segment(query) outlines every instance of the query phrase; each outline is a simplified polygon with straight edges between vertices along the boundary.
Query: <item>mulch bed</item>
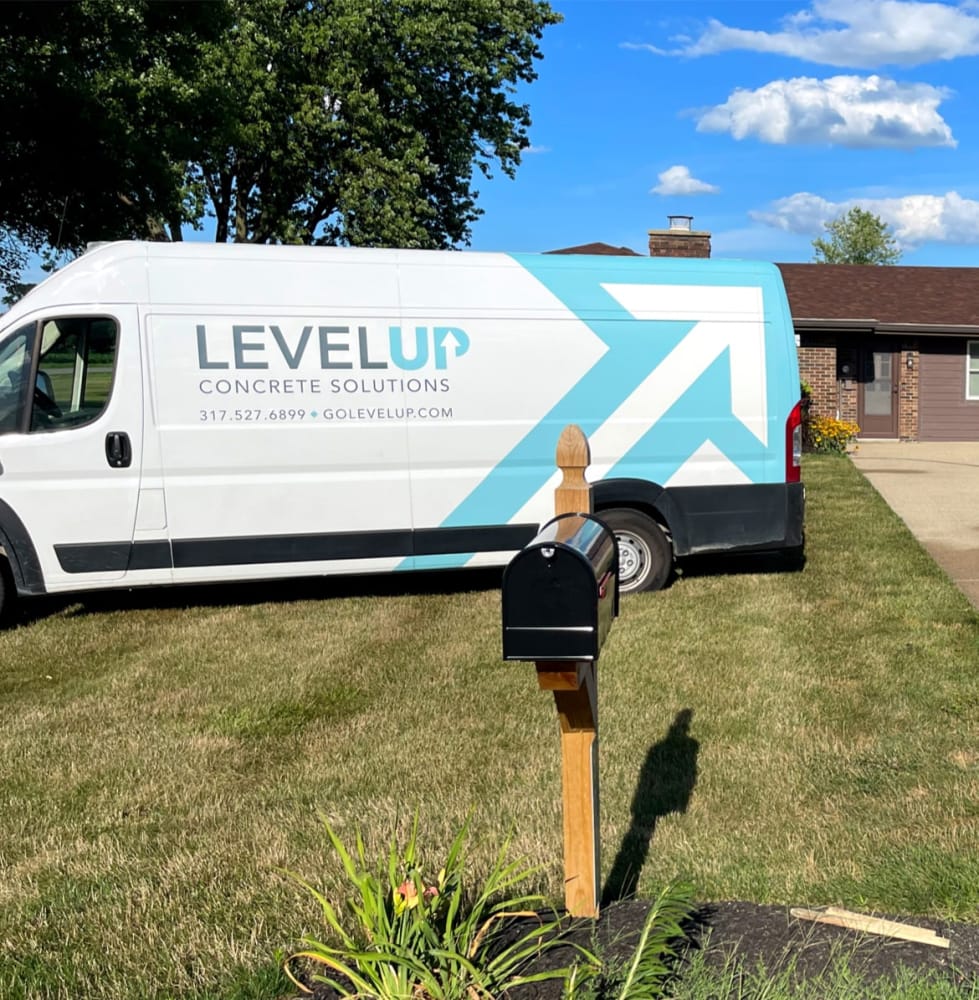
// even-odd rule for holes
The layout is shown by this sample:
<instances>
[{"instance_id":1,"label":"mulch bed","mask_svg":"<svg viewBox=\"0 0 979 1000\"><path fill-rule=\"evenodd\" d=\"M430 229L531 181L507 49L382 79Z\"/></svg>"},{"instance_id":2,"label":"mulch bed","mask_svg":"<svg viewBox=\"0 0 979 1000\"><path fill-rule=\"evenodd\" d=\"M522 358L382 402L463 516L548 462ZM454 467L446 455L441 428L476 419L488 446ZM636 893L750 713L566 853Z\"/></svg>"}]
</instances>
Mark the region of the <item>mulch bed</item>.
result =
<instances>
[{"instance_id":1,"label":"mulch bed","mask_svg":"<svg viewBox=\"0 0 979 1000\"><path fill-rule=\"evenodd\" d=\"M932 974L964 988L979 983L979 926L889 914L872 914L934 930L951 943L948 949L869 934L792 918L787 907L734 901L702 904L690 926L691 948L703 951L707 964L720 970L733 958L747 971L755 971L761 964L770 975L793 965L795 976L810 980L828 971L837 957L846 956L849 969L869 981L895 977L903 967L924 975ZM648 902L626 900L604 908L597 923L584 922L571 938L591 950L599 947L604 958L628 957L648 911ZM511 1000L560 1000L561 992L558 982L547 982L511 991ZM571 961L571 948L548 953L547 967L558 967ZM314 1000L335 1000L335 991L318 985L313 992Z\"/></svg>"},{"instance_id":2,"label":"mulch bed","mask_svg":"<svg viewBox=\"0 0 979 1000\"><path fill-rule=\"evenodd\" d=\"M798 973L808 978L818 976L837 955L846 954L851 969L871 981L884 977L892 978L902 966L924 974L932 972L958 984L979 981L979 926L891 914L871 914L935 931L951 943L947 949L792 918L787 907L737 902L708 904L702 911L703 929L710 930L706 953L712 962L731 952L743 960L745 969L755 968L761 961L769 971L785 967L789 960L794 960Z\"/></svg>"}]
</instances>

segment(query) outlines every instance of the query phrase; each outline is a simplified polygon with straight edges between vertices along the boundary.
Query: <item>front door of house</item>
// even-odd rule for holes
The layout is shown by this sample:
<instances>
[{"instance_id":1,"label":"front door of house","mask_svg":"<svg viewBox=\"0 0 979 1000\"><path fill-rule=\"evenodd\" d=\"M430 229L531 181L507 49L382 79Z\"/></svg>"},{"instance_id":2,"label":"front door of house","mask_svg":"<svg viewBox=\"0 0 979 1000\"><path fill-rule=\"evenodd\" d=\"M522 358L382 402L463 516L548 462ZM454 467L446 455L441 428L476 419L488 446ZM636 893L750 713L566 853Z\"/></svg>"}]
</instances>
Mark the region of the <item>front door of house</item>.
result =
<instances>
[{"instance_id":1,"label":"front door of house","mask_svg":"<svg viewBox=\"0 0 979 1000\"><path fill-rule=\"evenodd\" d=\"M864 348L861 352L859 367L858 420L861 437L897 438L898 434L899 355L893 351Z\"/></svg>"}]
</instances>

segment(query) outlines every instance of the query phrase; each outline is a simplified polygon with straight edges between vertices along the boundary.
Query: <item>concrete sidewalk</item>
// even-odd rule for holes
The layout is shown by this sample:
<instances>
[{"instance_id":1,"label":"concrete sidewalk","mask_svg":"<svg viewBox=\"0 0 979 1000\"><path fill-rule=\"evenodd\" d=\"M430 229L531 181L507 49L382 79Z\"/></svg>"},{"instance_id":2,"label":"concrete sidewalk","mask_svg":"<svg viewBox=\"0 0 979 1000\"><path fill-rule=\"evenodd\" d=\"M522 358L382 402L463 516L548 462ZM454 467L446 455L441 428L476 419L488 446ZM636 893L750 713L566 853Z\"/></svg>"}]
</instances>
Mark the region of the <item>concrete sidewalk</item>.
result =
<instances>
[{"instance_id":1,"label":"concrete sidewalk","mask_svg":"<svg viewBox=\"0 0 979 1000\"><path fill-rule=\"evenodd\" d=\"M979 609L979 442L928 442L860 441L859 448L850 455L854 463L927 550L975 606Z\"/></svg>"}]
</instances>

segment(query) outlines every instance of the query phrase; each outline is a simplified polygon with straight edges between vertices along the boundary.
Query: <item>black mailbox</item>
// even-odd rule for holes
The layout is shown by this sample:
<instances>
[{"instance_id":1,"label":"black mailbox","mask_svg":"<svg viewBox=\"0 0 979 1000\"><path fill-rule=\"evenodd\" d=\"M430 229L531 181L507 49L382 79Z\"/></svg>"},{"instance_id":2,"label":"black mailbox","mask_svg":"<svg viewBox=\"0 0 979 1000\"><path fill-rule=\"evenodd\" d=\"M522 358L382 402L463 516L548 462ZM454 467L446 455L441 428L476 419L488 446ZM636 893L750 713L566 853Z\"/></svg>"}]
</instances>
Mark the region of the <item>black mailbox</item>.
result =
<instances>
[{"instance_id":1,"label":"black mailbox","mask_svg":"<svg viewBox=\"0 0 979 1000\"><path fill-rule=\"evenodd\" d=\"M618 552L614 533L599 519L587 514L564 514L545 524L537 536L510 561L504 573L502 587L503 659L524 661L595 661L614 619L618 614Z\"/></svg>"}]
</instances>

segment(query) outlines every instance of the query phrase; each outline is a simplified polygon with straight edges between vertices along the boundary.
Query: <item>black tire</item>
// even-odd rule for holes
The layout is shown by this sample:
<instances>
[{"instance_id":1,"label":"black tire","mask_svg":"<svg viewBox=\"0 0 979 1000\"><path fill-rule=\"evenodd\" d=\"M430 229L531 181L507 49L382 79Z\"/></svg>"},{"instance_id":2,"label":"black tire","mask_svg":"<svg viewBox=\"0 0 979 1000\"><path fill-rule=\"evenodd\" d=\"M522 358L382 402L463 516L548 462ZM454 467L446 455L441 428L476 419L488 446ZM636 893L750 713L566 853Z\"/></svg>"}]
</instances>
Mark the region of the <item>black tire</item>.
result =
<instances>
[{"instance_id":1,"label":"black tire","mask_svg":"<svg viewBox=\"0 0 979 1000\"><path fill-rule=\"evenodd\" d=\"M10 623L13 617L14 607L16 600L16 591L12 573L5 555L0 554L0 627Z\"/></svg>"},{"instance_id":2,"label":"black tire","mask_svg":"<svg viewBox=\"0 0 979 1000\"><path fill-rule=\"evenodd\" d=\"M792 572L801 571L806 565L805 545L803 540L803 544L782 550L780 554L783 564L787 570Z\"/></svg>"},{"instance_id":3,"label":"black tire","mask_svg":"<svg viewBox=\"0 0 979 1000\"><path fill-rule=\"evenodd\" d=\"M619 592L624 593L661 590L670 578L673 570L673 556L672 547L661 526L650 517L638 511L625 508L596 511L598 517L605 522L617 537L619 550Z\"/></svg>"}]
</instances>

